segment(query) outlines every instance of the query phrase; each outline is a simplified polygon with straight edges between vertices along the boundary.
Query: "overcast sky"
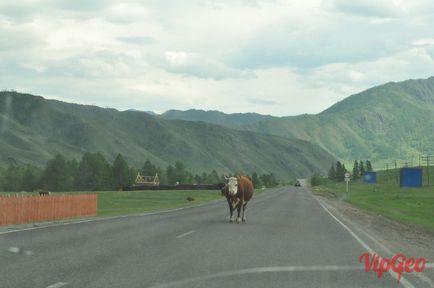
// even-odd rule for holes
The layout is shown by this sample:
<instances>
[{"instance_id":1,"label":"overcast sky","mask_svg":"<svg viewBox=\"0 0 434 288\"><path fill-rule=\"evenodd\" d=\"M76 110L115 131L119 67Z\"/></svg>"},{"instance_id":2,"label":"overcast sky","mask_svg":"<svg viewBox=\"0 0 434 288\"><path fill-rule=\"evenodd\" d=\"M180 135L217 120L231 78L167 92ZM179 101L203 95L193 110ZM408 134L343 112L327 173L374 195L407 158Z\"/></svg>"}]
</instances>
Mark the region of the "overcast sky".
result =
<instances>
[{"instance_id":1,"label":"overcast sky","mask_svg":"<svg viewBox=\"0 0 434 288\"><path fill-rule=\"evenodd\" d=\"M255 112L280 116L307 113L318 113L349 95L386 82L434 76L434 0L364 0L360 1L340 0L267 1L241 0L170 0L124 1L95 0L16 0L0 2L0 90L15 90L71 102L126 109L150 110L160 112L170 109L195 109L218 110L229 113L240 112Z\"/></svg>"}]
</instances>

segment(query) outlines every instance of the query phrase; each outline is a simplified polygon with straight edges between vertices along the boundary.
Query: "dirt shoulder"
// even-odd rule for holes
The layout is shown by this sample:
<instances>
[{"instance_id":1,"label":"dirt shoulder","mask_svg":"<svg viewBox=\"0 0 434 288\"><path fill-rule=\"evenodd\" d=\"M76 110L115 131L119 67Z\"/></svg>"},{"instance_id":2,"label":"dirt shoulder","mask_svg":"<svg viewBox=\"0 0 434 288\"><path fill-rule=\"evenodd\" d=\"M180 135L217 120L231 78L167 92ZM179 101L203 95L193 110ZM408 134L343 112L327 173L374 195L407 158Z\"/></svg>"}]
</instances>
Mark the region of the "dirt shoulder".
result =
<instances>
[{"instance_id":1,"label":"dirt shoulder","mask_svg":"<svg viewBox=\"0 0 434 288\"><path fill-rule=\"evenodd\" d=\"M339 214L351 222L352 225L357 229L363 230L372 236L393 253L391 254L404 253L408 257L419 258L423 257L430 262L434 262L434 232L395 221L374 213L361 209L350 204L332 194L315 187L309 187L313 194L331 207ZM427 269L425 274L434 282L434 269Z\"/></svg>"}]
</instances>

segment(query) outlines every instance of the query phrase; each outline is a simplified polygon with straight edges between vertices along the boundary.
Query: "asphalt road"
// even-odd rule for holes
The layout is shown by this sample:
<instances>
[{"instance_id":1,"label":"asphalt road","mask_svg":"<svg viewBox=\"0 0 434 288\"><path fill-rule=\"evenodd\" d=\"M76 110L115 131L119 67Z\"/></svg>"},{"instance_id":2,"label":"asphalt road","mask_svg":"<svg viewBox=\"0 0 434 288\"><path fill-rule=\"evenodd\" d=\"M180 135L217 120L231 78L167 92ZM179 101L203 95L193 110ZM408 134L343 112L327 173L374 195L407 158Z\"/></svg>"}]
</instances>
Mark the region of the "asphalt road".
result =
<instances>
[{"instance_id":1,"label":"asphalt road","mask_svg":"<svg viewBox=\"0 0 434 288\"><path fill-rule=\"evenodd\" d=\"M286 187L254 197L248 205L247 222L241 224L229 223L227 204L223 200L197 207L154 214L102 220L8 233L0 232L0 287L39 287L43 288L76 287L286 287L400 287L427 287L411 274L405 274L400 284L387 272L380 280L375 273L365 273L358 257L369 248L381 253L375 243L353 232L350 227L341 225L305 188Z\"/></svg>"}]
</instances>

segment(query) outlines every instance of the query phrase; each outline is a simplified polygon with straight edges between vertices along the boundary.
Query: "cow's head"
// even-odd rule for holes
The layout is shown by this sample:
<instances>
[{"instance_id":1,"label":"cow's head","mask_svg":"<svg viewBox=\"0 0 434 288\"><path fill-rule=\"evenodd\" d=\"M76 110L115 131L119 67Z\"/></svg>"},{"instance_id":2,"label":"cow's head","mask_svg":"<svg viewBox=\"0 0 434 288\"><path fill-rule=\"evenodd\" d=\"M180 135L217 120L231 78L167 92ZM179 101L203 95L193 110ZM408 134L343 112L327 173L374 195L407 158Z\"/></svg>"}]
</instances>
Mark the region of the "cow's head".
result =
<instances>
[{"instance_id":1,"label":"cow's head","mask_svg":"<svg viewBox=\"0 0 434 288\"><path fill-rule=\"evenodd\" d=\"M228 194L231 196L233 196L237 194L238 190L238 181L236 177L231 177L227 178L227 184Z\"/></svg>"}]
</instances>

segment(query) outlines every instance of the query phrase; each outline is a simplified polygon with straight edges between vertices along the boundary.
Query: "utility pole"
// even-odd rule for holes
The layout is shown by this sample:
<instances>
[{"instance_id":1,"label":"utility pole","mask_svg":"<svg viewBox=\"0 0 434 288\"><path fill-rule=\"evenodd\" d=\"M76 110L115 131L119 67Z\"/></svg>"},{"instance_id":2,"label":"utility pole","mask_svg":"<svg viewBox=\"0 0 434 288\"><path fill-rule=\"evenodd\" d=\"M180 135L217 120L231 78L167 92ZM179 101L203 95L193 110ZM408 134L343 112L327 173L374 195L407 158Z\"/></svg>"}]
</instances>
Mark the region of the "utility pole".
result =
<instances>
[{"instance_id":1,"label":"utility pole","mask_svg":"<svg viewBox=\"0 0 434 288\"><path fill-rule=\"evenodd\" d=\"M387 179L387 183L389 183L389 165L390 164L386 163L386 171Z\"/></svg>"},{"instance_id":2,"label":"utility pole","mask_svg":"<svg viewBox=\"0 0 434 288\"><path fill-rule=\"evenodd\" d=\"M430 176L429 167L432 163L434 160L434 155L425 155L427 156L422 156L422 162L423 160L426 164L427 170L427 184L429 187L430 183Z\"/></svg>"}]
</instances>

